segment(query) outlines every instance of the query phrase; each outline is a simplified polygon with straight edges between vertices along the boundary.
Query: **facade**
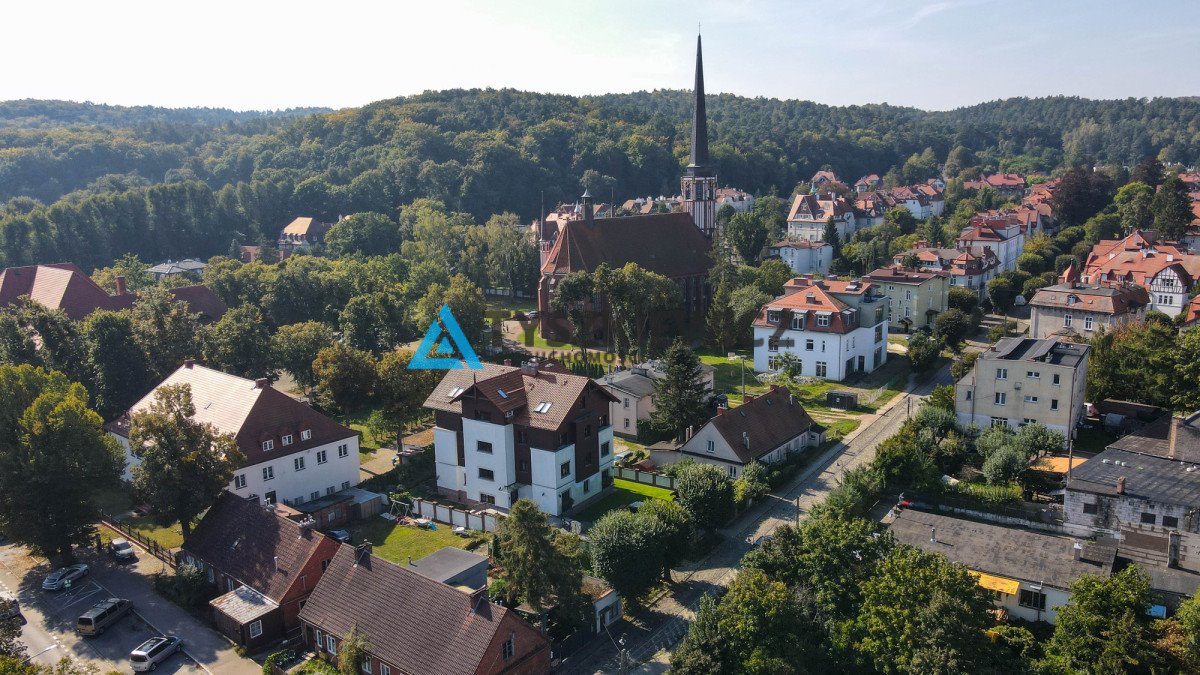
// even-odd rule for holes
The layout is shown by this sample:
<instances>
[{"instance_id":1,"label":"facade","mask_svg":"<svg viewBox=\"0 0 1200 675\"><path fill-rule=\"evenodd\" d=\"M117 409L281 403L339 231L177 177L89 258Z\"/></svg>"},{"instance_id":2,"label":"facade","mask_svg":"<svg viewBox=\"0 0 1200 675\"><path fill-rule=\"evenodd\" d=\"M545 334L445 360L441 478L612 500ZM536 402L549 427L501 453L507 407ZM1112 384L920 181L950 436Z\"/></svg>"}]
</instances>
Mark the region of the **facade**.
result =
<instances>
[{"instance_id":1,"label":"facade","mask_svg":"<svg viewBox=\"0 0 1200 675\"><path fill-rule=\"evenodd\" d=\"M741 213L748 212L753 209L755 202L754 196L740 189L729 187L719 188L716 192L717 209L727 205L732 207L736 212Z\"/></svg>"},{"instance_id":2,"label":"facade","mask_svg":"<svg viewBox=\"0 0 1200 675\"><path fill-rule=\"evenodd\" d=\"M655 410L654 400L655 382L663 376L660 362L652 361L628 369L615 371L595 380L600 385L617 399L610 403L610 419L614 425L614 434L627 438L637 438L641 429L638 424L648 419ZM715 368L701 362L705 387L710 394L713 392Z\"/></svg>"},{"instance_id":3,"label":"facade","mask_svg":"<svg viewBox=\"0 0 1200 675\"><path fill-rule=\"evenodd\" d=\"M149 409L158 388L169 385L188 385L196 412L193 420L212 425L219 432L232 434L245 458L228 488L233 494L265 503L302 504L359 484L359 438L357 433L270 386L265 379L250 380L198 365L189 360L139 401L120 419L108 425L108 430L122 445L126 454L125 480L130 480L132 467L140 463L129 447L129 426L132 415Z\"/></svg>"},{"instance_id":4,"label":"facade","mask_svg":"<svg viewBox=\"0 0 1200 675\"><path fill-rule=\"evenodd\" d=\"M252 651L277 641L299 627L299 615L302 606L316 587L341 544L317 531L309 524L294 521L277 512L273 506L243 498L226 491L207 512L183 544L179 559L202 570L221 595L211 601L217 626L230 639Z\"/></svg>"},{"instance_id":5,"label":"facade","mask_svg":"<svg viewBox=\"0 0 1200 675\"><path fill-rule=\"evenodd\" d=\"M277 243L282 256L293 251L303 249L310 249L315 246L324 243L325 236L333 224L321 222L311 217L298 217L282 229Z\"/></svg>"},{"instance_id":6,"label":"facade","mask_svg":"<svg viewBox=\"0 0 1200 675\"><path fill-rule=\"evenodd\" d=\"M788 239L767 247L767 258L778 258L787 264L796 275L809 274L828 275L832 259L832 247L822 241L802 240L792 240Z\"/></svg>"},{"instance_id":7,"label":"facade","mask_svg":"<svg viewBox=\"0 0 1200 675\"><path fill-rule=\"evenodd\" d=\"M814 421L785 387L774 385L768 393L758 396L747 396L743 404L731 409L723 408L680 447L681 455L698 463L715 465L728 472L729 478L736 479L748 463L755 461L766 464L782 461L790 455L823 442L825 429Z\"/></svg>"},{"instance_id":8,"label":"facade","mask_svg":"<svg viewBox=\"0 0 1200 675\"><path fill-rule=\"evenodd\" d=\"M532 362L519 368L486 364L482 370L450 370L423 404L434 411L436 472L439 492L457 501L505 510L520 498L531 498L543 512L557 516L596 496L612 482L613 429L609 419L609 406L616 398L588 378L567 373L561 368L550 369Z\"/></svg>"},{"instance_id":9,"label":"facade","mask_svg":"<svg viewBox=\"0 0 1200 675\"><path fill-rule=\"evenodd\" d=\"M870 280L852 281L834 279L816 280L807 275L790 280L785 286L784 294L764 305L754 323L754 369L761 372L778 370L780 353L792 353L802 362L802 375L841 381L856 373L871 372L883 365L887 358L887 298Z\"/></svg>"},{"instance_id":10,"label":"facade","mask_svg":"<svg viewBox=\"0 0 1200 675\"><path fill-rule=\"evenodd\" d=\"M971 372L958 381L955 388L956 410L959 423L964 426L974 424L982 428L994 425L1004 425L1015 428L1035 421L1062 433L1066 439L1070 439L1083 416L1084 396L1090 346L1053 340L1016 337L1002 339L978 357Z\"/></svg>"},{"instance_id":11,"label":"facade","mask_svg":"<svg viewBox=\"0 0 1200 675\"><path fill-rule=\"evenodd\" d=\"M132 308L138 297L136 293L127 290L125 277L116 277L116 295L111 295L71 262L7 268L0 272L0 307L7 307L17 303L21 297L27 297L51 310L62 310L71 320L81 320L98 309L117 311ZM175 287L168 291L174 300L185 302L191 312L199 314L202 322L212 322L220 319L227 310L226 305L205 285Z\"/></svg>"},{"instance_id":12,"label":"facade","mask_svg":"<svg viewBox=\"0 0 1200 675\"><path fill-rule=\"evenodd\" d=\"M368 646L360 671L364 675L400 675L411 673L495 674L532 675L550 672L550 646L546 638L512 611L488 600L486 589L465 591L429 578L371 554L369 544L356 548L344 544L330 562L328 572L300 612L304 643L320 657L335 663L344 639L355 629L364 637Z\"/></svg>"},{"instance_id":13,"label":"facade","mask_svg":"<svg viewBox=\"0 0 1200 675\"><path fill-rule=\"evenodd\" d=\"M889 331L908 333L917 328L932 328L937 315L947 310L950 274L939 271L933 272L911 271L900 268L881 268L864 276L883 289L889 300Z\"/></svg>"},{"instance_id":14,"label":"facade","mask_svg":"<svg viewBox=\"0 0 1200 675\"><path fill-rule=\"evenodd\" d=\"M1126 323L1143 321L1150 298L1145 289L1136 285L1102 286L1084 285L1073 282L1068 282L1039 289L1028 302L1031 308L1030 336L1037 338L1056 336L1089 339L1101 327L1109 331Z\"/></svg>"},{"instance_id":15,"label":"facade","mask_svg":"<svg viewBox=\"0 0 1200 675\"><path fill-rule=\"evenodd\" d=\"M582 202L561 203L551 212L543 215L540 219L534 220L530 227L538 243L539 253L539 265L544 265L550 251L566 223L572 221L585 219ZM613 213L609 204L589 204L593 218L603 218L612 217Z\"/></svg>"},{"instance_id":16,"label":"facade","mask_svg":"<svg viewBox=\"0 0 1200 675\"><path fill-rule=\"evenodd\" d=\"M1002 222L991 222L969 226L963 230L956 242L956 246L960 251L986 247L991 249L998 259L999 271L1008 271L1016 269L1016 260L1023 252L1026 237L1018 222L1006 220Z\"/></svg>"},{"instance_id":17,"label":"facade","mask_svg":"<svg viewBox=\"0 0 1200 675\"><path fill-rule=\"evenodd\" d=\"M915 256L917 260L917 269L922 271L943 272L948 273L950 286L959 286L977 292L982 300L986 295L986 284L999 273L999 260L989 247L974 247L963 251L953 248L940 248L928 247L924 241L917 241L912 250L895 255L892 262L896 265L903 266L909 256Z\"/></svg>"},{"instance_id":18,"label":"facade","mask_svg":"<svg viewBox=\"0 0 1200 675\"><path fill-rule=\"evenodd\" d=\"M824 241L824 232L828 218L833 217L841 242L848 241L849 237L858 229L854 207L843 198L834 194L799 194L795 196L787 218L787 238L795 240Z\"/></svg>"},{"instance_id":19,"label":"facade","mask_svg":"<svg viewBox=\"0 0 1200 675\"><path fill-rule=\"evenodd\" d=\"M1191 292L1200 276L1200 257L1176 245L1160 242L1154 233L1136 230L1121 240L1102 240L1094 246L1087 259L1080 280L1085 283L1106 286L1124 286L1135 284L1147 289L1149 302L1148 309L1162 312L1173 317L1186 311Z\"/></svg>"},{"instance_id":20,"label":"facade","mask_svg":"<svg viewBox=\"0 0 1200 675\"><path fill-rule=\"evenodd\" d=\"M684 211L690 215L696 227L711 241L720 234L716 218L717 204L717 179L715 171L709 161L701 40L698 35L695 74L691 156L681 181L682 206Z\"/></svg>"},{"instance_id":21,"label":"facade","mask_svg":"<svg viewBox=\"0 0 1200 675\"><path fill-rule=\"evenodd\" d=\"M881 188L883 184L882 180L878 174L869 174L859 179L853 186L856 192L861 193L877 190Z\"/></svg>"}]
</instances>

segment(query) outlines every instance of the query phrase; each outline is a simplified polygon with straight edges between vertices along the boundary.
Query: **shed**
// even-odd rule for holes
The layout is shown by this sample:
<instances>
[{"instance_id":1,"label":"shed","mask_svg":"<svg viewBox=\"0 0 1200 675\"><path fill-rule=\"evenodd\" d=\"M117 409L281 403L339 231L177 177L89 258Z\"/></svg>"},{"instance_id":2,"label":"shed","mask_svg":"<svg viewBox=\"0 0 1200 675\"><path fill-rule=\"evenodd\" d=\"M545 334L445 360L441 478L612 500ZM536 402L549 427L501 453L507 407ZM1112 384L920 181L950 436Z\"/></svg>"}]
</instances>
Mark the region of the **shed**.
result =
<instances>
[{"instance_id":1,"label":"shed","mask_svg":"<svg viewBox=\"0 0 1200 675\"><path fill-rule=\"evenodd\" d=\"M830 407L847 410L854 410L857 406L858 394L854 392L842 391L831 391L827 393L827 403Z\"/></svg>"}]
</instances>

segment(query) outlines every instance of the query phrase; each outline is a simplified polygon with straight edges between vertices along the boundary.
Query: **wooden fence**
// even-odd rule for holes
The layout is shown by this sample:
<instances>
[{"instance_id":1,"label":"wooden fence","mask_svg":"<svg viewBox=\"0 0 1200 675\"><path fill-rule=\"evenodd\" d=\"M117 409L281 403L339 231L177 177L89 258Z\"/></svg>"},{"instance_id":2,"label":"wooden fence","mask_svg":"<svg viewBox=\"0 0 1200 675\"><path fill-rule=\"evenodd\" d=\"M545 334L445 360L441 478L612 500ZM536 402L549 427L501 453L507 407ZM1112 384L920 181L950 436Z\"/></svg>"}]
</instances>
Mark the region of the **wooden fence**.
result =
<instances>
[{"instance_id":1,"label":"wooden fence","mask_svg":"<svg viewBox=\"0 0 1200 675\"><path fill-rule=\"evenodd\" d=\"M136 542L153 555L174 569L177 564L174 553L171 549L164 547L156 541L143 536L131 529L125 527L120 523L113 519L106 518L101 521L105 526L119 533L126 538Z\"/></svg>"},{"instance_id":2,"label":"wooden fence","mask_svg":"<svg viewBox=\"0 0 1200 675\"><path fill-rule=\"evenodd\" d=\"M675 491L675 478L661 473L645 471L640 471L632 468L620 467L616 469L615 478L619 478L625 480L664 488Z\"/></svg>"},{"instance_id":3,"label":"wooden fence","mask_svg":"<svg viewBox=\"0 0 1200 675\"><path fill-rule=\"evenodd\" d=\"M413 498L413 515L425 518L455 527L463 527L470 530L489 532L494 532L499 519L496 514L461 509L444 504L429 501L419 498Z\"/></svg>"}]
</instances>

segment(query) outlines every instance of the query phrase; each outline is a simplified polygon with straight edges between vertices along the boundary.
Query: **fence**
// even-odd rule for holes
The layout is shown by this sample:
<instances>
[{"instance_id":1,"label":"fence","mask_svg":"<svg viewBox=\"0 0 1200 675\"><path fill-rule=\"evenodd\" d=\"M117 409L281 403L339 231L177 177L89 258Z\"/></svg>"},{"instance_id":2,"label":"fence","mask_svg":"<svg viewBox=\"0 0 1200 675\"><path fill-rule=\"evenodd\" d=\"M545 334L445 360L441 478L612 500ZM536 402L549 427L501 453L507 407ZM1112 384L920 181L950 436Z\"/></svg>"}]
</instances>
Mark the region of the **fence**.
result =
<instances>
[{"instance_id":1,"label":"fence","mask_svg":"<svg viewBox=\"0 0 1200 675\"><path fill-rule=\"evenodd\" d=\"M463 527L467 529L486 532L494 532L498 521L496 514L461 509L444 504L429 501L419 498L412 498L413 515L457 527Z\"/></svg>"},{"instance_id":2,"label":"fence","mask_svg":"<svg viewBox=\"0 0 1200 675\"><path fill-rule=\"evenodd\" d=\"M1064 522L1062 505L1052 504L1036 504L1028 502L1018 502L1010 504L993 504L973 499L949 495L906 495L913 507L924 510L947 512L995 523L1020 526L1075 536L1088 536L1086 528Z\"/></svg>"},{"instance_id":3,"label":"fence","mask_svg":"<svg viewBox=\"0 0 1200 675\"><path fill-rule=\"evenodd\" d=\"M135 541L153 555L174 569L177 563L173 551L163 546L156 541L143 536L134 531L123 526L117 521L110 519L102 519L102 524L118 532L128 539Z\"/></svg>"},{"instance_id":4,"label":"fence","mask_svg":"<svg viewBox=\"0 0 1200 675\"><path fill-rule=\"evenodd\" d=\"M675 489L675 478L667 475L654 472L642 471L625 467L617 467L615 477L621 479L668 489L674 491Z\"/></svg>"}]
</instances>

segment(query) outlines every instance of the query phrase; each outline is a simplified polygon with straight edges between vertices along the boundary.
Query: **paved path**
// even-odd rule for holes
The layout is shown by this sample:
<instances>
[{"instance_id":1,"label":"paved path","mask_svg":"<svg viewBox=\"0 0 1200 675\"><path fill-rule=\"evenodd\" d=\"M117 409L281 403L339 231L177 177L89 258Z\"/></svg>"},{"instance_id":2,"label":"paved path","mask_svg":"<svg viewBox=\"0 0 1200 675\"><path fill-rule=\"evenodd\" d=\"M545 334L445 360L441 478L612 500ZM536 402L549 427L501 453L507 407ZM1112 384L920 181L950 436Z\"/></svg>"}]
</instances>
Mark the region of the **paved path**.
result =
<instances>
[{"instance_id":1,"label":"paved path","mask_svg":"<svg viewBox=\"0 0 1200 675\"><path fill-rule=\"evenodd\" d=\"M910 386L875 414L862 417L863 424L842 442L830 449L789 484L743 514L728 528L721 531L725 539L705 559L674 572L677 582L671 592L652 604L635 623L625 622L611 628L614 637L624 636L629 655L636 662L653 661L642 668L646 672L661 672L662 661L684 636L702 596L723 592L739 569L742 556L751 548L750 541L772 532L783 524L796 522L838 485L842 475L850 469L870 462L879 443L895 433L911 411L914 415L920 402L935 386L951 383L948 365L927 382ZM562 664L556 672L574 675L618 672L618 653L613 641L600 637Z\"/></svg>"}]
</instances>

